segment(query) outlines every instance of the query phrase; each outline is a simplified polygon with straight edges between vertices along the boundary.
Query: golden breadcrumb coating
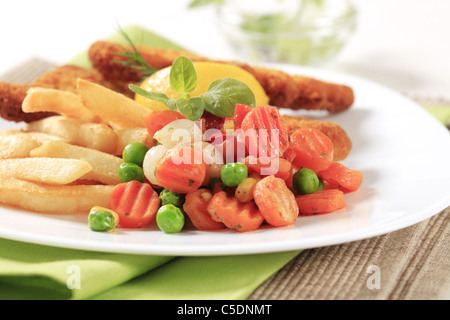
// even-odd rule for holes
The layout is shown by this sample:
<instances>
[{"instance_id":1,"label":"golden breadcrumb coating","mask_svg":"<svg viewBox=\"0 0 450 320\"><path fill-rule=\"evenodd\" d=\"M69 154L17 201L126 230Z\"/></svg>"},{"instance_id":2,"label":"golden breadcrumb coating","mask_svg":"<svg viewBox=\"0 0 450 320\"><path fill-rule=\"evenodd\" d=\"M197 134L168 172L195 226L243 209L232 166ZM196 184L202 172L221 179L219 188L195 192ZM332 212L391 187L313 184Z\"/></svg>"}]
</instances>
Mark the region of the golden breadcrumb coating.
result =
<instances>
[{"instance_id":1,"label":"golden breadcrumb coating","mask_svg":"<svg viewBox=\"0 0 450 320\"><path fill-rule=\"evenodd\" d=\"M296 110L302 109L315 110L325 110L333 113L348 109L354 102L354 94L352 89L347 86L322 81L312 78L301 76L291 75L285 72L261 67L253 67L247 64L234 61L216 61L214 62L226 63L238 66L252 74L262 86L269 98L269 105ZM132 82L140 82L144 76L139 72L117 62L126 61L126 57L116 55L113 53L123 53L124 49L131 50L129 47L105 41L97 41L89 48L89 56L94 68L100 71L110 81L118 80ZM157 69L161 69L172 65L175 59L183 55L194 61L214 61L188 52L158 48L139 46L138 50L147 63Z\"/></svg>"},{"instance_id":2,"label":"golden breadcrumb coating","mask_svg":"<svg viewBox=\"0 0 450 320\"><path fill-rule=\"evenodd\" d=\"M307 118L303 117L293 116L282 116L284 123L290 135L292 133L297 129L310 128L314 128L320 131L330 138L333 143L334 149L334 161L340 161L346 159L350 153L352 149L352 142L347 133L340 125L331 121L326 121Z\"/></svg>"},{"instance_id":3,"label":"golden breadcrumb coating","mask_svg":"<svg viewBox=\"0 0 450 320\"><path fill-rule=\"evenodd\" d=\"M102 85L131 97L135 94L124 85L118 82L108 82L101 73L94 69L88 69L72 65L65 65L54 69L44 74L36 79L30 84L16 84L4 82L0 82L0 116L7 120L18 122L32 122L55 114L45 112L31 113L24 113L22 110L22 103L29 89L33 87L41 87L68 91L76 93L76 82L79 77Z\"/></svg>"}]
</instances>

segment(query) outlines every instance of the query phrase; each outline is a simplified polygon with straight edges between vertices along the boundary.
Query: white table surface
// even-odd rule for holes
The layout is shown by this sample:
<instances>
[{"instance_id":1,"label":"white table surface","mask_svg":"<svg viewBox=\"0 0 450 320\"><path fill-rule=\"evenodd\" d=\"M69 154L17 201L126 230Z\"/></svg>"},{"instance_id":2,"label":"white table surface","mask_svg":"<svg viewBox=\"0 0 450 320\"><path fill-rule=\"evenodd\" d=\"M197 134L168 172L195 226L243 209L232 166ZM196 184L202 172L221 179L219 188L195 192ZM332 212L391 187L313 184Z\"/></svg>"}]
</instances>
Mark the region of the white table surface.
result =
<instances>
[{"instance_id":1,"label":"white table surface","mask_svg":"<svg viewBox=\"0 0 450 320\"><path fill-rule=\"evenodd\" d=\"M0 2L0 26L2 43L0 53L0 74L31 57L38 57L61 65L75 54L89 47L91 43L115 32L119 23L123 26L134 24L140 25L160 34L200 54L214 58L233 59L237 58L219 31L214 19L213 8L190 10L187 7L188 0L141 1L95 0L62 1L52 0L16 0ZM358 29L332 69L364 77L383 84L399 91L425 97L450 99L450 0L353 0L359 11Z\"/></svg>"}]
</instances>

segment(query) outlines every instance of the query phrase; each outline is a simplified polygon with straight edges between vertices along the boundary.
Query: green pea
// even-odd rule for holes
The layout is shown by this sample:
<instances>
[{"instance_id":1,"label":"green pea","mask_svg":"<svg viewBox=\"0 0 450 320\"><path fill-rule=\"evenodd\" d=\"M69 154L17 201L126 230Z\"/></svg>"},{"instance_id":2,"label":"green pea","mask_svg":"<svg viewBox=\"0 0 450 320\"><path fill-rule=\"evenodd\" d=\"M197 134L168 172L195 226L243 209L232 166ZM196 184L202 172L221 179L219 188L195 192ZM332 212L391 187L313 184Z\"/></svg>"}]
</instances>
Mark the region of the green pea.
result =
<instances>
[{"instance_id":1,"label":"green pea","mask_svg":"<svg viewBox=\"0 0 450 320\"><path fill-rule=\"evenodd\" d=\"M323 191L324 189L324 184L323 179L320 179L319 177L319 185L316 191Z\"/></svg>"},{"instance_id":2,"label":"green pea","mask_svg":"<svg viewBox=\"0 0 450 320\"><path fill-rule=\"evenodd\" d=\"M169 204L170 205L165 205L160 208L157 213L156 217L156 221L159 229L166 233L171 234L180 232L184 227L185 223L185 219L184 214L181 209L173 205Z\"/></svg>"},{"instance_id":3,"label":"green pea","mask_svg":"<svg viewBox=\"0 0 450 320\"><path fill-rule=\"evenodd\" d=\"M234 163L230 164L227 164L222 168L221 173L221 177L222 181L226 186L231 187L236 187L244 180L248 177L248 169L246 165L241 163Z\"/></svg>"},{"instance_id":4,"label":"green pea","mask_svg":"<svg viewBox=\"0 0 450 320\"><path fill-rule=\"evenodd\" d=\"M148 147L145 144L141 143L131 143L125 147L122 156L123 160L127 163L131 163L135 164L142 167L145 156L148 151Z\"/></svg>"},{"instance_id":5,"label":"green pea","mask_svg":"<svg viewBox=\"0 0 450 320\"><path fill-rule=\"evenodd\" d=\"M145 177L143 169L139 166L135 164L131 163L123 163L119 168L118 173L119 177L123 182L127 182L135 180L141 182L142 184L145 180Z\"/></svg>"},{"instance_id":6,"label":"green pea","mask_svg":"<svg viewBox=\"0 0 450 320\"><path fill-rule=\"evenodd\" d=\"M118 221L118 217L116 213L110 210L105 209L98 207L94 207L90 212L88 218L88 223L89 227L92 231L103 232L107 232L115 229Z\"/></svg>"},{"instance_id":7,"label":"green pea","mask_svg":"<svg viewBox=\"0 0 450 320\"><path fill-rule=\"evenodd\" d=\"M185 198L184 195L171 191L167 189L163 189L159 195L159 197L161 201L161 205L166 205L171 204L177 207L181 207L184 203Z\"/></svg>"},{"instance_id":8,"label":"green pea","mask_svg":"<svg viewBox=\"0 0 450 320\"><path fill-rule=\"evenodd\" d=\"M303 168L294 174L293 181L293 185L297 192L302 195L310 194L318 190L319 184L319 179L314 171L311 170L306 168Z\"/></svg>"}]
</instances>

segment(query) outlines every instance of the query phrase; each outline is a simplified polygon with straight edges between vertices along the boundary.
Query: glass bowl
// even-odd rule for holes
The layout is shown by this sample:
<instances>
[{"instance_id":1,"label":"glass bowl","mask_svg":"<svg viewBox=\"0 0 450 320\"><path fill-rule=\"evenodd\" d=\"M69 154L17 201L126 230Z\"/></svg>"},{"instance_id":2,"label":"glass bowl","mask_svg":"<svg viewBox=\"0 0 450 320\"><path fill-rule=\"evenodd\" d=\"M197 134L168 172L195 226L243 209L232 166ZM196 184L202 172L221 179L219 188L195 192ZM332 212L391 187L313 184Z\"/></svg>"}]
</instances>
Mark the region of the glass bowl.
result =
<instances>
[{"instance_id":1,"label":"glass bowl","mask_svg":"<svg viewBox=\"0 0 450 320\"><path fill-rule=\"evenodd\" d=\"M312 66L323 66L332 62L344 46L356 28L356 10L348 0L225 0L217 8L217 16L219 27L226 37L239 58L252 62L268 62L287 63Z\"/></svg>"}]
</instances>

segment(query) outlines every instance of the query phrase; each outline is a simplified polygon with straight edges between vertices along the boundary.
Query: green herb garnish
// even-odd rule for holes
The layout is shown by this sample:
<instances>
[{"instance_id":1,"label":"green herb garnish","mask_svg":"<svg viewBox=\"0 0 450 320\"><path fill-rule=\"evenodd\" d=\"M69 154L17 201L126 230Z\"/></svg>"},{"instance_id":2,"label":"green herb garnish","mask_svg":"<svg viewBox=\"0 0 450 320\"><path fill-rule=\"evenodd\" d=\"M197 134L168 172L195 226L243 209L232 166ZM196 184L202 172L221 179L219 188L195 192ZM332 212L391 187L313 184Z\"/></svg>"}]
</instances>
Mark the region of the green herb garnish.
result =
<instances>
[{"instance_id":1,"label":"green herb garnish","mask_svg":"<svg viewBox=\"0 0 450 320\"><path fill-rule=\"evenodd\" d=\"M134 85L130 85L129 87L132 91L149 99L156 100L161 102L167 106L170 110L175 111L177 110L177 105L175 100L169 98L165 93L157 92L151 92Z\"/></svg>"},{"instance_id":2,"label":"green herb garnish","mask_svg":"<svg viewBox=\"0 0 450 320\"><path fill-rule=\"evenodd\" d=\"M119 64L123 65L139 73L144 77L148 77L158 71L157 69L147 63L140 53L137 49L133 42L126 32L121 28L119 31L125 39L126 41L132 49L131 51L121 45L123 52L111 52L111 54L128 58L128 60L114 61Z\"/></svg>"},{"instance_id":3,"label":"green herb garnish","mask_svg":"<svg viewBox=\"0 0 450 320\"><path fill-rule=\"evenodd\" d=\"M203 102L201 98L199 97L196 97L192 98L181 98L177 100L178 110L188 119L195 121L201 118L204 112L205 107Z\"/></svg>"},{"instance_id":4,"label":"green herb garnish","mask_svg":"<svg viewBox=\"0 0 450 320\"><path fill-rule=\"evenodd\" d=\"M256 103L256 99L254 94L250 88L243 82L235 79L228 78L217 80L211 83L207 92L198 97L190 97L189 93L193 92L197 87L198 82L196 70L191 60L185 57L180 57L175 60L172 66L170 73L170 84L172 89L182 96L175 100L170 98L164 93L147 91L135 85L129 86L132 91L147 98L158 101L164 104L171 110L180 112L188 119L192 121L196 121L200 119L205 110L219 117L225 118L229 118L233 117L237 103L243 104L255 107Z\"/></svg>"},{"instance_id":5,"label":"green herb garnish","mask_svg":"<svg viewBox=\"0 0 450 320\"><path fill-rule=\"evenodd\" d=\"M170 76L170 80L171 88L177 93L182 94L186 94L193 91L197 88L197 84L198 80L197 77L197 73L193 64L188 58L184 57L180 57L175 60L171 68Z\"/></svg>"},{"instance_id":6,"label":"green herb garnish","mask_svg":"<svg viewBox=\"0 0 450 320\"><path fill-rule=\"evenodd\" d=\"M233 118L236 104L237 103L255 107L256 103L256 99L251 89L243 82L232 78L226 78L224 79L217 80L210 84L207 92L202 97L205 104L205 109L209 112L217 116L224 118Z\"/></svg>"}]
</instances>

